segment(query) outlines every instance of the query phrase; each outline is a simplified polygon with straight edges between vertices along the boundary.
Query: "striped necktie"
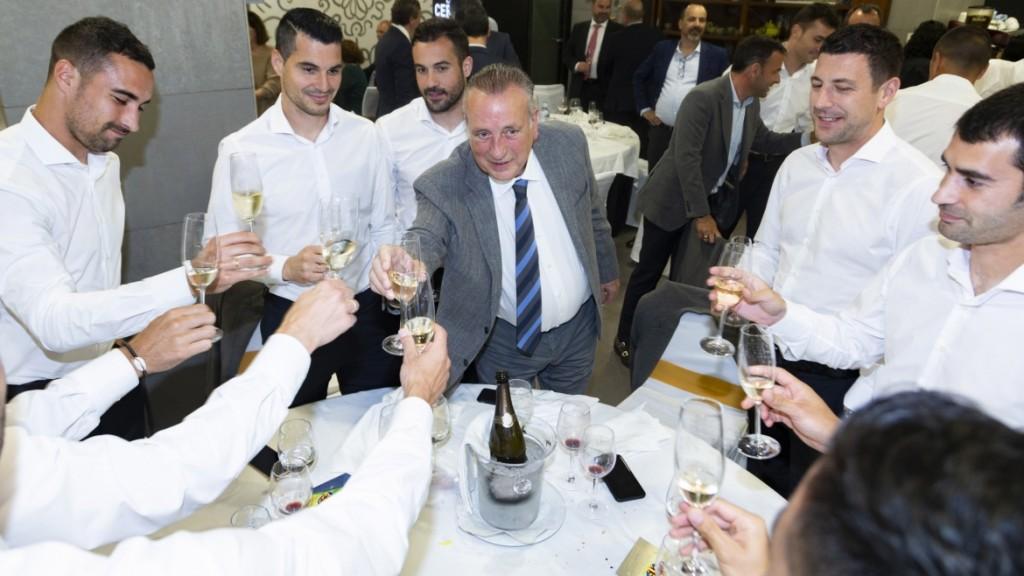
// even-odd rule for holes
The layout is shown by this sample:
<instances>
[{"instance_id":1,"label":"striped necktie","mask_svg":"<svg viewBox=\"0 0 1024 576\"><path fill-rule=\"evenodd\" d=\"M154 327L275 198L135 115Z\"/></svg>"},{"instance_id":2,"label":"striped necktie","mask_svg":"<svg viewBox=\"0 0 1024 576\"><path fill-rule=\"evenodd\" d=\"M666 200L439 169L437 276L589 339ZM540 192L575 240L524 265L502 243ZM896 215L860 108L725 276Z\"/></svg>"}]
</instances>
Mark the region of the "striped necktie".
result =
<instances>
[{"instance_id":1,"label":"striped necktie","mask_svg":"<svg viewBox=\"0 0 1024 576\"><path fill-rule=\"evenodd\" d=\"M530 209L527 198L527 180L518 179L513 186L515 198L516 260L517 309L516 348L529 357L533 354L541 335L541 288L539 268L539 260Z\"/></svg>"}]
</instances>

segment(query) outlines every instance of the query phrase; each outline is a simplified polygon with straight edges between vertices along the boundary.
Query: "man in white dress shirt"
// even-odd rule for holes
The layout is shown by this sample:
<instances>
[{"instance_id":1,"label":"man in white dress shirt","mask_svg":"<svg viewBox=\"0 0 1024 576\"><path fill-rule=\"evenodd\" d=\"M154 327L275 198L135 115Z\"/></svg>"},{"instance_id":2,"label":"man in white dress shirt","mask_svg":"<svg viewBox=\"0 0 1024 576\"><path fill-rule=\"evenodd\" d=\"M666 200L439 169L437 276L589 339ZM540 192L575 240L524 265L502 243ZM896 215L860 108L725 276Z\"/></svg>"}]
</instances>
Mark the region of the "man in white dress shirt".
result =
<instances>
[{"instance_id":1,"label":"man in white dress shirt","mask_svg":"<svg viewBox=\"0 0 1024 576\"><path fill-rule=\"evenodd\" d=\"M789 36L783 43L787 50L780 75L780 81L771 88L767 96L761 99L760 115L766 127L775 132L808 132L812 127L810 108L811 75L822 44L827 37L839 28L841 20L831 6L816 3L800 9L791 19ZM752 149L748 158L747 170L739 185L741 209L747 216L746 230L748 236L753 237L756 233L764 213L773 180L786 156Z\"/></svg>"},{"instance_id":2,"label":"man in white dress shirt","mask_svg":"<svg viewBox=\"0 0 1024 576\"><path fill-rule=\"evenodd\" d=\"M353 325L358 304L343 282L330 280L303 294L290 309L277 334L271 338L245 373L219 387L207 403L182 423L137 443L106 436L79 442L39 434L11 414L0 435L3 450L0 454L0 509L4 511L0 544L0 572L7 574L97 574L120 573L169 574L398 574L408 546L407 534L425 500L430 478L430 403L438 397L448 379L446 332L438 326L434 342L420 353L406 332L407 353L400 378L406 398L399 404L387 435L375 446L342 491L318 506L255 530L226 529L197 533L181 533L156 541L140 537L187 515L218 496L247 462L267 442L285 416L288 403L299 388L312 351ZM116 357L99 359L110 372L101 375L91 363L68 377L63 386L89 392L88 379L108 379L100 385L133 378L130 365ZM83 550L127 538L107 558ZM73 420L73 414L55 413L49 427Z\"/></svg>"},{"instance_id":3,"label":"man in white dress shirt","mask_svg":"<svg viewBox=\"0 0 1024 576\"><path fill-rule=\"evenodd\" d=\"M412 51L418 87L423 96L377 120L376 126L389 164L395 192L396 213L401 229L407 229L416 218L416 201L413 183L424 171L450 156L452 151L466 139L465 115L462 106L462 99L472 66L466 34L452 19L435 18L419 25L414 33Z\"/></svg>"},{"instance_id":4,"label":"man in white dress shirt","mask_svg":"<svg viewBox=\"0 0 1024 576\"><path fill-rule=\"evenodd\" d=\"M961 26L945 33L935 46L931 57L929 81L916 86L900 90L892 102L886 109L886 118L897 135L920 150L938 165L942 165L942 153L948 145L955 129L955 123L964 112L982 99L973 84L985 73L991 51L989 34L984 30L973 26Z\"/></svg>"},{"instance_id":5,"label":"man in white dress shirt","mask_svg":"<svg viewBox=\"0 0 1024 576\"><path fill-rule=\"evenodd\" d=\"M599 108L603 108L608 79L599 74L600 63L605 37L622 29L622 25L611 19L612 0L588 0L591 5L592 20L579 22L573 26L563 54L563 62L569 70L570 76L568 89L570 98L579 98L584 110L589 110L590 103L594 102Z\"/></svg>"},{"instance_id":6,"label":"man in white dress shirt","mask_svg":"<svg viewBox=\"0 0 1024 576\"><path fill-rule=\"evenodd\" d=\"M799 149L787 157L774 181L763 220L756 236L758 248L755 271L785 297L822 313L836 313L850 304L883 266L902 249L934 230L935 207L928 201L942 174L922 153L897 137L884 119L884 110L898 90L901 52L898 39L888 31L862 24L843 28L826 39L812 75L811 105L815 131L820 143ZM784 349L779 364L811 383L837 414L842 412L842 398L859 375L856 370L808 362ZM784 456L750 466L752 470L785 495L795 486L815 456L797 441L791 455L786 453L787 434L782 434Z\"/></svg>"},{"instance_id":7,"label":"man in white dress shirt","mask_svg":"<svg viewBox=\"0 0 1024 576\"><path fill-rule=\"evenodd\" d=\"M265 279L271 289L265 298L261 330L264 340L274 333L292 302L313 284L323 279L327 270L318 233L320 204L334 198L358 210L357 254L339 274L356 291L360 306L358 326L315 352L306 382L295 399L296 406L325 398L331 375L337 375L343 393L394 385L399 369L399 360L381 350L381 340L398 330L398 318L382 311L380 297L368 290L370 261L378 246L394 242L394 200L386 157L373 124L330 103L340 84L342 31L337 22L318 10L298 8L288 11L279 23L272 63L282 79L282 93L277 102L258 119L222 140L214 172L209 208L228 230L244 226L231 209L230 156L240 151L254 156L261 172L264 206L255 228L274 260Z\"/></svg>"},{"instance_id":8,"label":"man in white dress shirt","mask_svg":"<svg viewBox=\"0 0 1024 576\"><path fill-rule=\"evenodd\" d=\"M138 130L143 107L152 98L154 63L149 51L124 25L103 16L83 19L63 30L53 42L48 77L38 101L26 111L21 122L0 133L0 306L0 357L9 374L8 398L26 390L40 388L109 350L114 339L137 333L163 311L195 301L182 267L121 287L121 252L125 209L121 189L118 157L112 151L125 136ZM222 266L211 292L222 291L239 281L258 275L260 270L240 270L232 264L236 254L263 254L258 238L248 232L221 237ZM140 386L125 397L96 431L134 438L144 436L144 389ZM265 266L270 261L261 255L252 264Z\"/></svg>"},{"instance_id":9,"label":"man in white dress shirt","mask_svg":"<svg viewBox=\"0 0 1024 576\"><path fill-rule=\"evenodd\" d=\"M840 311L820 313L778 293L753 276L745 275L748 289L736 312L758 323L771 325L778 344L787 354L841 367L866 367L884 359L871 378L861 378L846 396L845 407L855 411L873 398L915 388L950 392L969 397L991 415L1016 428L1024 428L1024 394L1018 380L1024 365L1019 349L1024 327L1018 320L1024 308L1024 121L1018 111L1024 106L1024 85L1016 85L979 102L959 119L955 135L944 153L947 173L931 200L939 206L939 235L926 236L896 256L867 286L853 304ZM780 369L777 390L765 396L767 419L787 423L807 444L822 450L839 420L807 386Z\"/></svg>"}]
</instances>

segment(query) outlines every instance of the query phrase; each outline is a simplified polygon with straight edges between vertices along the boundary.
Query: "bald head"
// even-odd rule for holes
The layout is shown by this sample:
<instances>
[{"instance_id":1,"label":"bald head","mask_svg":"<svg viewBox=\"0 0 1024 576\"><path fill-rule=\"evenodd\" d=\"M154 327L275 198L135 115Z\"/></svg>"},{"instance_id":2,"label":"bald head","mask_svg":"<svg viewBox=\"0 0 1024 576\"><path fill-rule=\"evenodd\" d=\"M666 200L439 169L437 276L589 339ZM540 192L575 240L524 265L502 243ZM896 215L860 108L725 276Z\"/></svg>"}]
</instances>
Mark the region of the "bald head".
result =
<instances>
[{"instance_id":1,"label":"bald head","mask_svg":"<svg viewBox=\"0 0 1024 576\"><path fill-rule=\"evenodd\" d=\"M622 4L620 11L620 20L622 24L628 24L642 21L644 14L644 6L642 0L630 0Z\"/></svg>"}]
</instances>

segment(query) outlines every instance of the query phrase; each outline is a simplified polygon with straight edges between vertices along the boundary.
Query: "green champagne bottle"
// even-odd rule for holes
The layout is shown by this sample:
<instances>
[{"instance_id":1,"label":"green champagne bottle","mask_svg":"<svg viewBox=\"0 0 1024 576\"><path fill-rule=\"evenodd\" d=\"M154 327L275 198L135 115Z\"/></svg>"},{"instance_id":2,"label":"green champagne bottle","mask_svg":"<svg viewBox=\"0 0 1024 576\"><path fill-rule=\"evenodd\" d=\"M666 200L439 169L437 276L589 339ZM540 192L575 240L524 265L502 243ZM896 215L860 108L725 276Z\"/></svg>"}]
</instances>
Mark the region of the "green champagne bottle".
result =
<instances>
[{"instance_id":1,"label":"green champagne bottle","mask_svg":"<svg viewBox=\"0 0 1024 576\"><path fill-rule=\"evenodd\" d=\"M505 370L499 370L496 374L497 389L494 416L489 445L491 457L495 461L507 464L521 464L526 462L526 446L522 428L515 414L511 398L508 374Z\"/></svg>"}]
</instances>

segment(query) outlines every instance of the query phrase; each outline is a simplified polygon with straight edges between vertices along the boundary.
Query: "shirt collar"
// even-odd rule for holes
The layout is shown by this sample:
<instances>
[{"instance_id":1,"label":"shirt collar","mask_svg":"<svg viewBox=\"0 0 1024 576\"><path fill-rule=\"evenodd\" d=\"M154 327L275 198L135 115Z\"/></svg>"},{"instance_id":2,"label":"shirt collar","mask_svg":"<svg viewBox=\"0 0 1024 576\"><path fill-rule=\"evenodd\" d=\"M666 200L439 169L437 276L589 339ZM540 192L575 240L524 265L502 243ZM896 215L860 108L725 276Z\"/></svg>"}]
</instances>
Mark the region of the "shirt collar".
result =
<instances>
[{"instance_id":1,"label":"shirt collar","mask_svg":"<svg viewBox=\"0 0 1024 576\"><path fill-rule=\"evenodd\" d=\"M521 175L508 181L498 181L488 176L492 189L496 196L501 196L510 190L517 180L526 180L529 182L540 181L543 177L543 173L538 160L533 150L531 148L527 163Z\"/></svg>"},{"instance_id":2,"label":"shirt collar","mask_svg":"<svg viewBox=\"0 0 1024 576\"><path fill-rule=\"evenodd\" d=\"M423 124L428 126L437 131L446 135L451 135L464 133L466 129L465 118L451 131L449 131L434 120L427 107L424 99L421 97L414 100L413 110L418 121Z\"/></svg>"},{"instance_id":3,"label":"shirt collar","mask_svg":"<svg viewBox=\"0 0 1024 576\"><path fill-rule=\"evenodd\" d=\"M702 40L697 46L689 55L685 55L679 43L677 42L675 47L676 49L676 54L684 58L692 57L700 53L702 45Z\"/></svg>"},{"instance_id":4,"label":"shirt collar","mask_svg":"<svg viewBox=\"0 0 1024 576\"><path fill-rule=\"evenodd\" d=\"M887 120L880 130L839 167L841 171L848 163L856 159L863 160L874 163L880 163L887 157L890 150L897 143L897 137ZM815 149L815 153L821 163L830 166L827 156L828 148L819 143Z\"/></svg>"},{"instance_id":5,"label":"shirt collar","mask_svg":"<svg viewBox=\"0 0 1024 576\"><path fill-rule=\"evenodd\" d=\"M602 29L606 27L608 20L603 23L597 23L592 17L591 21L591 25L590 28L592 29L595 25Z\"/></svg>"},{"instance_id":6,"label":"shirt collar","mask_svg":"<svg viewBox=\"0 0 1024 576\"><path fill-rule=\"evenodd\" d=\"M928 82L930 86L935 88L940 91L951 90L955 90L959 92L965 92L977 94L977 90L972 83L965 78L954 74L940 74Z\"/></svg>"},{"instance_id":7,"label":"shirt collar","mask_svg":"<svg viewBox=\"0 0 1024 576\"><path fill-rule=\"evenodd\" d=\"M76 157L48 131L43 127L35 117L33 111L36 105L32 105L26 111L22 118L20 125L24 134L25 140L37 158L46 166L67 164L82 165ZM99 154L87 153L87 160L88 168L92 171L104 168L109 160L110 153Z\"/></svg>"},{"instance_id":8,"label":"shirt collar","mask_svg":"<svg viewBox=\"0 0 1024 576\"><path fill-rule=\"evenodd\" d=\"M947 255L947 272L951 279L955 282L966 292L975 297L973 285L970 274L970 265L971 251L943 237L943 242L953 246ZM995 286L980 296L982 298L999 292L1008 291L1024 293L1024 266L1020 266Z\"/></svg>"},{"instance_id":9,"label":"shirt collar","mask_svg":"<svg viewBox=\"0 0 1024 576\"><path fill-rule=\"evenodd\" d=\"M398 24L394 24L394 25L406 38L406 39L411 41L411 36L408 30L403 26Z\"/></svg>"},{"instance_id":10,"label":"shirt collar","mask_svg":"<svg viewBox=\"0 0 1024 576\"><path fill-rule=\"evenodd\" d=\"M284 116L282 101L285 95L281 94L277 100L263 115L267 117L268 129L271 133L280 134L289 134L302 140L307 140L296 133L285 115ZM321 142L327 139L332 135L335 128L342 117L342 109L331 103L329 111L328 121L320 132L317 137L316 142Z\"/></svg>"},{"instance_id":11,"label":"shirt collar","mask_svg":"<svg viewBox=\"0 0 1024 576\"><path fill-rule=\"evenodd\" d=\"M744 100L740 102L730 73L729 77L729 81L732 95L732 101L733 107L737 109L746 108L752 104L754 99L753 96L749 96Z\"/></svg>"}]
</instances>

